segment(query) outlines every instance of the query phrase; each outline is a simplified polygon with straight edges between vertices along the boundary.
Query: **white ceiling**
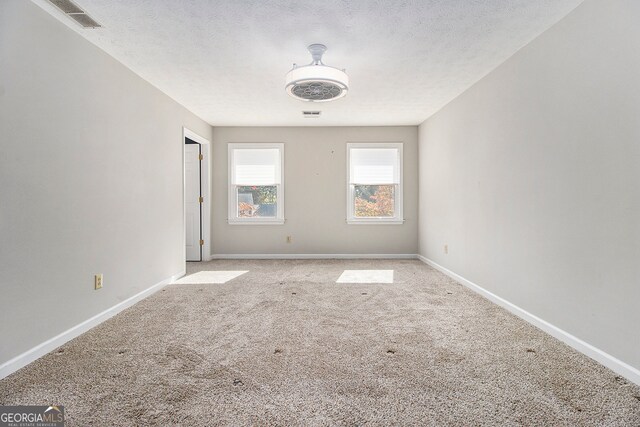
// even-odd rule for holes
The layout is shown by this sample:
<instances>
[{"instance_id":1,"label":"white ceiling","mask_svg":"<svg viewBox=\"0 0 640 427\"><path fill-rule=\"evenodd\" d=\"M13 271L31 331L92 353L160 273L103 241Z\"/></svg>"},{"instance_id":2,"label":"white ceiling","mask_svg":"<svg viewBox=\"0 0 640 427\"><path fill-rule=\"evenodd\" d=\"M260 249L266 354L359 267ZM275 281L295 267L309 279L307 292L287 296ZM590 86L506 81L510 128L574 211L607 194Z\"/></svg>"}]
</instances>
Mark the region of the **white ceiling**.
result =
<instances>
[{"instance_id":1,"label":"white ceiling","mask_svg":"<svg viewBox=\"0 0 640 427\"><path fill-rule=\"evenodd\" d=\"M396 125L414 125L422 122L580 4L582 0L225 0L74 0L105 28L95 30L83 29L62 14L45 0L33 1L213 126ZM345 98L327 103L307 103L290 98L284 91L284 76L294 62L302 65L311 61L305 46L320 42L329 46L323 60L326 64L346 69L351 81L350 92ZM319 119L302 118L301 110L322 110Z\"/></svg>"}]
</instances>

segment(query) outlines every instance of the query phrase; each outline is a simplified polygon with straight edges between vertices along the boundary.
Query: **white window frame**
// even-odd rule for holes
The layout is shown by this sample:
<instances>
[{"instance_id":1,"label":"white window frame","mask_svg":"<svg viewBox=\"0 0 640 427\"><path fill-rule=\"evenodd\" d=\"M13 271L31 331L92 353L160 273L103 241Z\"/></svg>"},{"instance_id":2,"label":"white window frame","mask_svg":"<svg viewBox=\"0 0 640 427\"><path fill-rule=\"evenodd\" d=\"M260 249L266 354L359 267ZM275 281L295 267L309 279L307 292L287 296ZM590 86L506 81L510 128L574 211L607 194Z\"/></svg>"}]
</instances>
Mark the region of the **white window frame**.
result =
<instances>
[{"instance_id":1,"label":"white window frame","mask_svg":"<svg viewBox=\"0 0 640 427\"><path fill-rule=\"evenodd\" d=\"M346 178L347 192L347 223L357 225L368 225L379 224L383 225L396 224L404 224L403 209L403 142L354 142L352 143L347 143L347 153L346 160L347 173ZM394 196L394 217L376 217L364 218L355 216L355 186L350 183L351 153L351 148L394 148L398 150L399 158L399 181Z\"/></svg>"},{"instance_id":2,"label":"white window frame","mask_svg":"<svg viewBox=\"0 0 640 427\"><path fill-rule=\"evenodd\" d=\"M281 225L285 223L284 210L284 143L228 143L228 223L232 225ZM237 186L233 184L233 153L235 149L278 149L280 154L280 184L276 184L277 199L276 217L272 218L266 217L262 217L242 218L238 216Z\"/></svg>"}]
</instances>

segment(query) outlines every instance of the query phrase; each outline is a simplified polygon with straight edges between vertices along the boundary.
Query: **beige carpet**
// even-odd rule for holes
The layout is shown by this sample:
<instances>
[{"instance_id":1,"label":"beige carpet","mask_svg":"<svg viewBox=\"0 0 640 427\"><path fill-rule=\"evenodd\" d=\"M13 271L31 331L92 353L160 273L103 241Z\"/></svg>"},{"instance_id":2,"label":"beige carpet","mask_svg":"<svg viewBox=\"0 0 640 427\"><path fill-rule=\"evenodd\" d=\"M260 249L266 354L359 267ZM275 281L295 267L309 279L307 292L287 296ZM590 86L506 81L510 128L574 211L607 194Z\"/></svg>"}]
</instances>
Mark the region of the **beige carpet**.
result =
<instances>
[{"instance_id":1,"label":"beige carpet","mask_svg":"<svg viewBox=\"0 0 640 427\"><path fill-rule=\"evenodd\" d=\"M310 426L413 425L640 426L640 389L596 363L418 261L219 261L189 265L190 273L201 270L246 270L250 271L224 284L172 285L0 382L0 404L64 404L69 426L158 426L263 425ZM335 284L344 269L394 270L394 284Z\"/></svg>"}]
</instances>

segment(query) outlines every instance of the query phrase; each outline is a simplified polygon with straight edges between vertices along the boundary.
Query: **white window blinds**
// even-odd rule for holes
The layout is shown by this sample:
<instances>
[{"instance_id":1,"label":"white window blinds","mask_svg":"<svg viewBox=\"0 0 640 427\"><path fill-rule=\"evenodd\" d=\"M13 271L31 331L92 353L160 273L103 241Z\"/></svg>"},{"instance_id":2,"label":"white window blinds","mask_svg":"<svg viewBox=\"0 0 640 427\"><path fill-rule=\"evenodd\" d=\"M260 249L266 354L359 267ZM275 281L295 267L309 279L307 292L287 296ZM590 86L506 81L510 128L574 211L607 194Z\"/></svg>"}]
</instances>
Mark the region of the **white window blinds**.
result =
<instances>
[{"instance_id":1,"label":"white window blinds","mask_svg":"<svg viewBox=\"0 0 640 427\"><path fill-rule=\"evenodd\" d=\"M400 184L400 161L399 150L395 148L350 148L350 184L372 185L391 184Z\"/></svg>"},{"instance_id":2,"label":"white window blinds","mask_svg":"<svg viewBox=\"0 0 640 427\"><path fill-rule=\"evenodd\" d=\"M263 149L233 149L232 158L232 165L233 169L232 178L232 184L242 186L257 186L276 185L281 184L281 159L280 150L275 148Z\"/></svg>"}]
</instances>

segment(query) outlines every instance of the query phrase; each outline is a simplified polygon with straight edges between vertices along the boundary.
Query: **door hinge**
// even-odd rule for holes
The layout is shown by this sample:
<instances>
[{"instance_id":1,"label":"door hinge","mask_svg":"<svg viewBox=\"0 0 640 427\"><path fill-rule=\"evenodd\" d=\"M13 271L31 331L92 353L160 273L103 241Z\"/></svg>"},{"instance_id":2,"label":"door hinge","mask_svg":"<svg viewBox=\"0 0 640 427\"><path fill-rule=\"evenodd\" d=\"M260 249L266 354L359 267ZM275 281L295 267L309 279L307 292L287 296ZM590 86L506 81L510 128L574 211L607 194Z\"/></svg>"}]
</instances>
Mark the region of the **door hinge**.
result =
<instances>
[{"instance_id":1,"label":"door hinge","mask_svg":"<svg viewBox=\"0 0 640 427\"><path fill-rule=\"evenodd\" d=\"M200 240L200 245L203 246L204 244L204 240Z\"/></svg>"},{"instance_id":2,"label":"door hinge","mask_svg":"<svg viewBox=\"0 0 640 427\"><path fill-rule=\"evenodd\" d=\"M202 196L200 196L198 200L199 200L199 203L203 203L203 199L204 200Z\"/></svg>"},{"instance_id":3,"label":"door hinge","mask_svg":"<svg viewBox=\"0 0 640 427\"><path fill-rule=\"evenodd\" d=\"M203 154L199 154L199 160L203 160Z\"/></svg>"}]
</instances>

